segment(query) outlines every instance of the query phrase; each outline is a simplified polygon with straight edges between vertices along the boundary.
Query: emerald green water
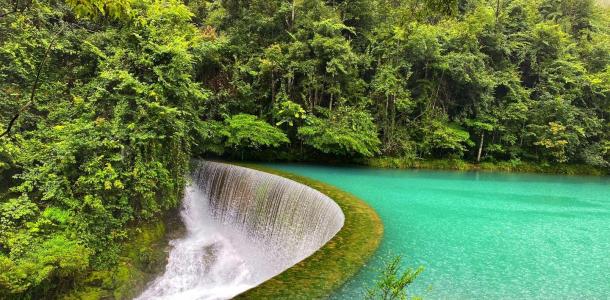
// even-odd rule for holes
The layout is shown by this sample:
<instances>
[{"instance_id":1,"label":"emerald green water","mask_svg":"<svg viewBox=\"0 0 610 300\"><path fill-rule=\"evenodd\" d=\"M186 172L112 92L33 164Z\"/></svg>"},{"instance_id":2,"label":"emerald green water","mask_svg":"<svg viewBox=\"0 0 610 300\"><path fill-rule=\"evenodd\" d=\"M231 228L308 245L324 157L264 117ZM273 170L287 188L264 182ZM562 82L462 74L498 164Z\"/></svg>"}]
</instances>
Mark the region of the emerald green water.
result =
<instances>
[{"instance_id":1,"label":"emerald green water","mask_svg":"<svg viewBox=\"0 0 610 300\"><path fill-rule=\"evenodd\" d=\"M413 286L412 292L430 299L610 299L610 178L555 176L523 174L398 170L271 164L275 168L321 180L359 196L377 210L385 225L384 238L379 250L368 265L332 297L336 299L362 299L363 287L371 284L384 259L393 254L403 254L405 265L412 266L424 265L425 270Z\"/></svg>"}]
</instances>

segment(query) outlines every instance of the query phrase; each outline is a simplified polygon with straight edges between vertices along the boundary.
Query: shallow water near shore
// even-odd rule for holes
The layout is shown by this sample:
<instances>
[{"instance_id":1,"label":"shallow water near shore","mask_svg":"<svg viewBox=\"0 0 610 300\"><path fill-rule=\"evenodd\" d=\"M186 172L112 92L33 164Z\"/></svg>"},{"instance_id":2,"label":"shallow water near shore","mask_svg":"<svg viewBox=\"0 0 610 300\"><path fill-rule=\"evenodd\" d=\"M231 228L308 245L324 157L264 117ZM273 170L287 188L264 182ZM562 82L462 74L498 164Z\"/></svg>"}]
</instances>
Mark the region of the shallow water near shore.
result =
<instances>
[{"instance_id":1,"label":"shallow water near shore","mask_svg":"<svg viewBox=\"0 0 610 300\"><path fill-rule=\"evenodd\" d=\"M405 265L415 267L423 264L425 270L411 287L412 294L423 296L428 299L502 299L510 298L545 299L563 299L567 298L606 299L610 293L610 178L485 172L463 172L331 167L289 164L269 164L269 166L326 182L358 196L375 208L384 222L385 234L381 247L368 265L331 298L336 299L361 299L365 287L371 285L385 258L397 254L403 255Z\"/></svg>"}]
</instances>

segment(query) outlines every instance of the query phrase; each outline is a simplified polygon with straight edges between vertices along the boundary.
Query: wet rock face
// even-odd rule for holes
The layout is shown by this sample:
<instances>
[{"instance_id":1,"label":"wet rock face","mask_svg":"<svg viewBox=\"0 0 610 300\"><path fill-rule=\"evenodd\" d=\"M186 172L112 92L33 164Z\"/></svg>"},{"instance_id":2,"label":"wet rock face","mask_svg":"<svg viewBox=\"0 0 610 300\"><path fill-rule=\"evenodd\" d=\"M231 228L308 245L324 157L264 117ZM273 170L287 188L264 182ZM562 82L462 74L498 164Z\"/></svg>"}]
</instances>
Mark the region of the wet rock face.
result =
<instances>
[{"instance_id":1,"label":"wet rock face","mask_svg":"<svg viewBox=\"0 0 610 300\"><path fill-rule=\"evenodd\" d=\"M271 278L312 254L334 236L343 227L344 215L338 205L325 195L306 186L281 177L250 169L221 163L200 161L192 175L192 182L186 191L181 212L181 216L186 228L186 236L171 242L172 247L165 273L154 281L138 299L228 299Z\"/></svg>"}]
</instances>

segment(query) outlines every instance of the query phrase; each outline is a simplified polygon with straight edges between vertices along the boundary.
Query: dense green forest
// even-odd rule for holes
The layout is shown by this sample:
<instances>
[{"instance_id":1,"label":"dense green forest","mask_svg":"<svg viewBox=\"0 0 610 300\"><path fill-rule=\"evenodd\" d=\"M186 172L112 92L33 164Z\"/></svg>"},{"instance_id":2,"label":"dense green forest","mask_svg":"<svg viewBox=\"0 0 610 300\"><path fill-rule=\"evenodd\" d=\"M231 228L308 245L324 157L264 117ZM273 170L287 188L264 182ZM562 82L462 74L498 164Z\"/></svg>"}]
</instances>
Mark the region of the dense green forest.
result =
<instances>
[{"instance_id":1,"label":"dense green forest","mask_svg":"<svg viewBox=\"0 0 610 300\"><path fill-rule=\"evenodd\" d=\"M305 160L328 159L343 161L374 157L398 157L408 159L460 159L472 162L499 162L549 164L582 164L604 169L610 166L610 11L591 0L251 0L196 1L159 0L3 0L0 9L0 298L26 298L55 297L69 290L91 271L108 269L116 264L129 228L158 217L179 204L191 157L214 155L235 158Z\"/></svg>"}]
</instances>

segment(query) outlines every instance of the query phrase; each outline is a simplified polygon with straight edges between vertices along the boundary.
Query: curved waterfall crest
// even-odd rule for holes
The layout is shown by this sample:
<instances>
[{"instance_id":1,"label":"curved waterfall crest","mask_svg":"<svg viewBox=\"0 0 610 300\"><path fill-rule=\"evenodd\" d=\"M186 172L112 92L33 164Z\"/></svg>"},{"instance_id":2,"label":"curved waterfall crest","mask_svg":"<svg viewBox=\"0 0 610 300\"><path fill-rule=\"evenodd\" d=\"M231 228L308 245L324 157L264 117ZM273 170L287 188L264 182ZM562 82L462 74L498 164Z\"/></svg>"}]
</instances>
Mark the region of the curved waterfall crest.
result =
<instances>
[{"instance_id":1,"label":"curved waterfall crest","mask_svg":"<svg viewBox=\"0 0 610 300\"><path fill-rule=\"evenodd\" d=\"M165 273L154 280L138 299L228 299L271 278L309 256L331 239L343 226L345 217L339 206L330 198L316 190L304 185L279 176L238 166L215 162L198 161L191 176L191 183L186 189L181 212L181 216L186 228L186 236L170 242L171 248Z\"/></svg>"}]
</instances>

